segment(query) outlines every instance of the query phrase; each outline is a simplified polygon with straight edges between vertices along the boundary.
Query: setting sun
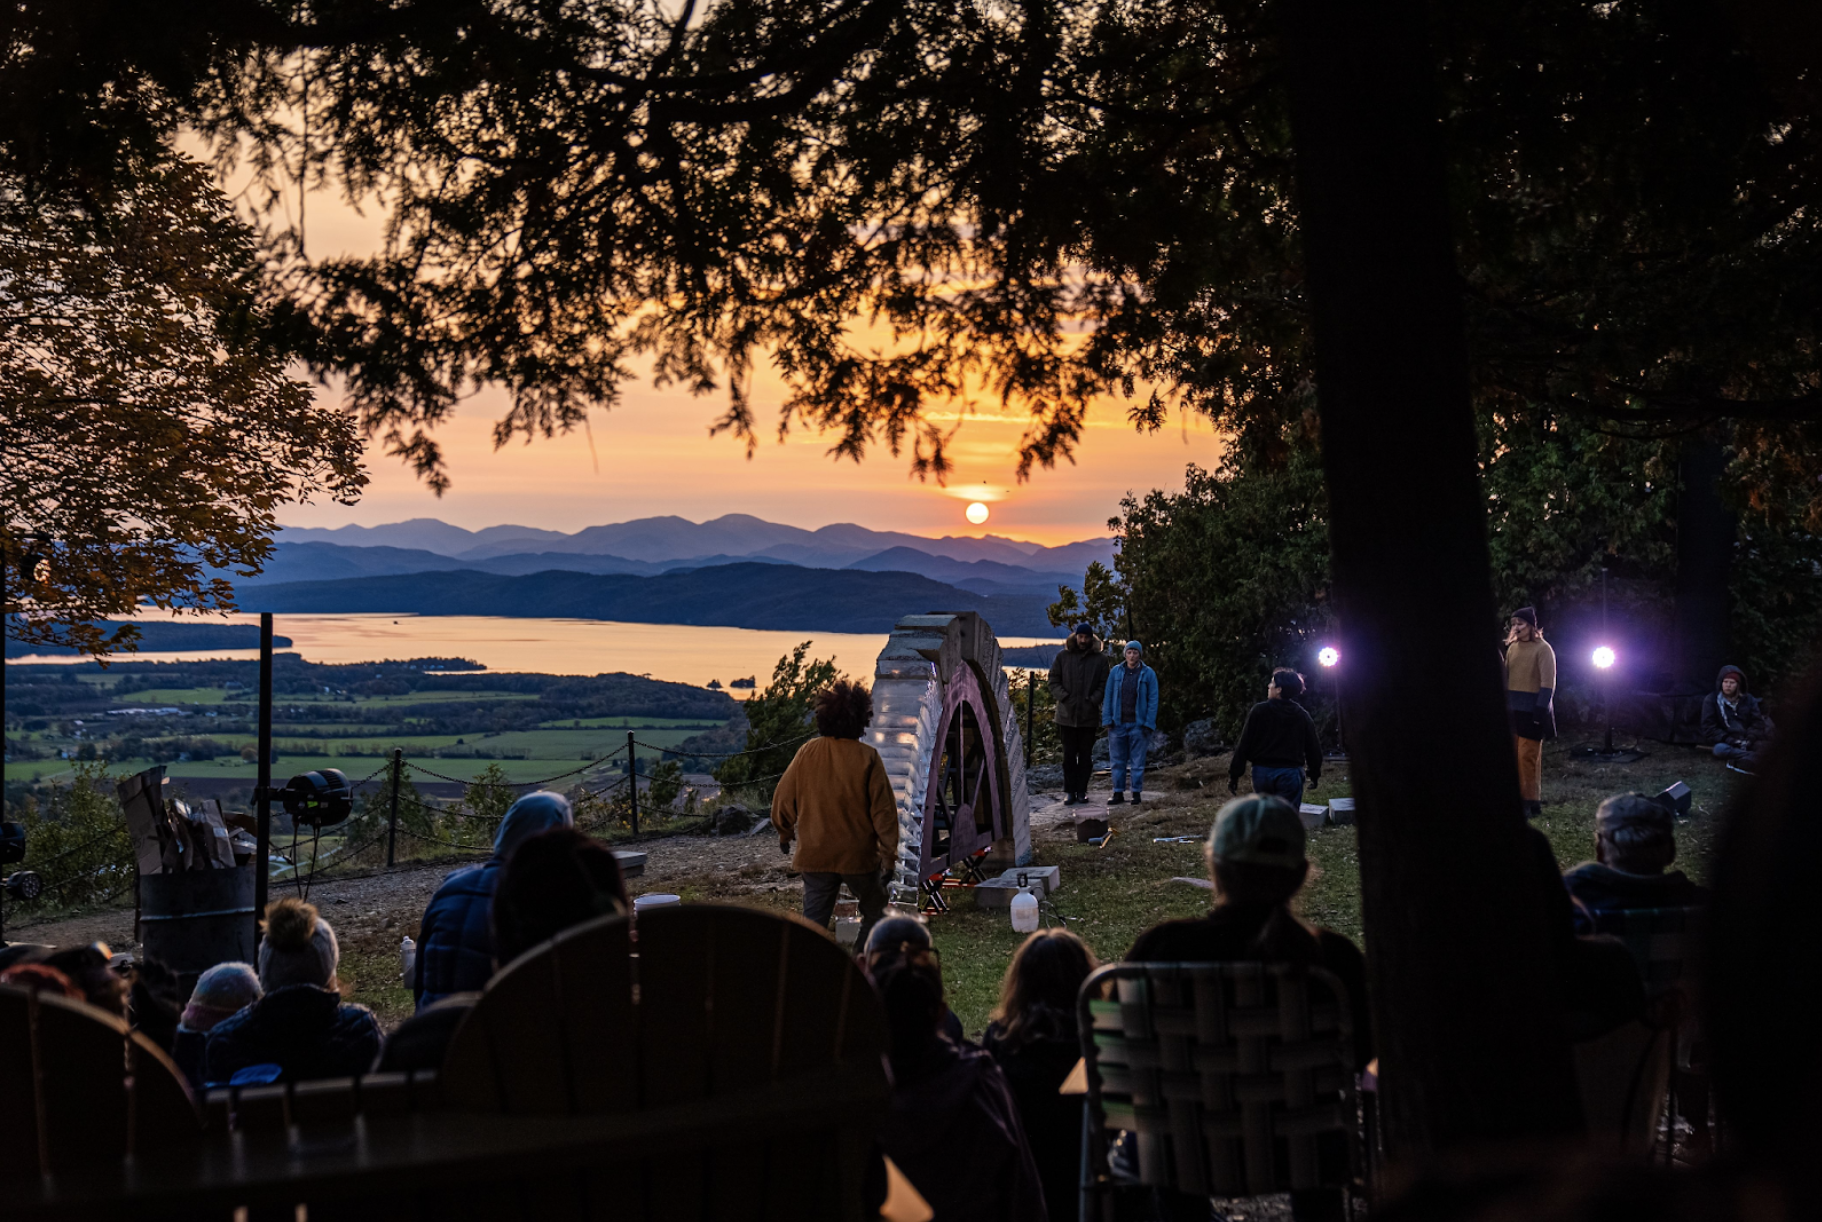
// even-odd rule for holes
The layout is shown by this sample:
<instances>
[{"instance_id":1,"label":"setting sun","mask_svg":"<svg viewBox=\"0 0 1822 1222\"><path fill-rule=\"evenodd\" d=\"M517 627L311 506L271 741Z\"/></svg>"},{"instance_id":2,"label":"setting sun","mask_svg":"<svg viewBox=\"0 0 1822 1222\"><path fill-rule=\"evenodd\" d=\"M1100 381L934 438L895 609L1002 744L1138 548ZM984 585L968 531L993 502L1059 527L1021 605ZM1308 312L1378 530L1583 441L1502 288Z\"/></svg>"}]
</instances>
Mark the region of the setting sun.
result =
<instances>
[{"instance_id":1,"label":"setting sun","mask_svg":"<svg viewBox=\"0 0 1822 1222\"><path fill-rule=\"evenodd\" d=\"M970 523L977 525L985 523L989 516L989 509L987 505L978 501L970 504L965 511L965 516Z\"/></svg>"}]
</instances>

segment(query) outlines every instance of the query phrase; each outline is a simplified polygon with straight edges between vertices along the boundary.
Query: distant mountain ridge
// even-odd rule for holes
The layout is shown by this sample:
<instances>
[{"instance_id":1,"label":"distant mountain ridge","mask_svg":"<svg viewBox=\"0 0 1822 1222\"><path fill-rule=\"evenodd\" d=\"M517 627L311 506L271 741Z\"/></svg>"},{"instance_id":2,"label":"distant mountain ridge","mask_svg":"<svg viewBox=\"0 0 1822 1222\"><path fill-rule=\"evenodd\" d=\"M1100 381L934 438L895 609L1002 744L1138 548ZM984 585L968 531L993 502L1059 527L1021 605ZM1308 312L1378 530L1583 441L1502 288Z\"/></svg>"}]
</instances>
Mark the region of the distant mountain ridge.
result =
<instances>
[{"instance_id":1,"label":"distant mountain ridge","mask_svg":"<svg viewBox=\"0 0 1822 1222\"><path fill-rule=\"evenodd\" d=\"M911 573L818 569L750 561L647 576L546 571L514 576L461 569L314 581L237 583L236 598L242 610L294 613L377 613L566 618L780 630L883 633L907 613L972 610L982 613L1002 636L1050 636L1043 598L1017 594L983 594Z\"/></svg>"},{"instance_id":2,"label":"distant mountain ridge","mask_svg":"<svg viewBox=\"0 0 1822 1222\"><path fill-rule=\"evenodd\" d=\"M769 560L815 568L873 567L864 563L884 552L902 550L967 564L987 562L1045 575L1071 574L1077 582L1090 560L1110 561L1114 550L1113 539L1099 538L1053 547L997 536L947 536L936 539L894 531L876 531L846 522L812 530L769 522L747 514L730 514L698 524L674 515L587 527L572 534L507 524L473 532L435 519L417 519L374 527L284 528L278 538L282 544L328 544L343 548L383 548L425 552L474 564L505 557L574 555L604 557L626 563L673 568L681 564L728 558Z\"/></svg>"}]
</instances>

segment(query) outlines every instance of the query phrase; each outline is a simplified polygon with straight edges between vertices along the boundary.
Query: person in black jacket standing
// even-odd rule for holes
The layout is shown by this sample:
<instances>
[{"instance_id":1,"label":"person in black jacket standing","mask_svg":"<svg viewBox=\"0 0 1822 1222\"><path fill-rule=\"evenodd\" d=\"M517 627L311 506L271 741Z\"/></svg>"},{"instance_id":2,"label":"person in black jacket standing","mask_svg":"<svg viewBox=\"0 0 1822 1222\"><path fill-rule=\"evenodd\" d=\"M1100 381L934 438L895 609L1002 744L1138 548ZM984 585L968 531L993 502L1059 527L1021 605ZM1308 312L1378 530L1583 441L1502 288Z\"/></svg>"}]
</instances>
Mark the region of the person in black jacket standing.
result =
<instances>
[{"instance_id":1,"label":"person in black jacket standing","mask_svg":"<svg viewBox=\"0 0 1822 1222\"><path fill-rule=\"evenodd\" d=\"M1101 640L1087 621L1078 624L1050 667L1049 683L1054 705L1053 716L1063 748L1063 769L1066 794L1065 806L1084 803L1093 770L1092 752L1101 724L1101 706L1111 664Z\"/></svg>"},{"instance_id":2,"label":"person in black jacket standing","mask_svg":"<svg viewBox=\"0 0 1822 1222\"><path fill-rule=\"evenodd\" d=\"M1301 805L1307 767L1308 786L1318 786L1323 758L1313 718L1293 699L1304 691L1303 678L1291 668L1279 667L1273 672L1267 698L1250 709L1230 765L1229 793L1237 792L1239 779L1250 763L1255 794L1276 794L1296 806Z\"/></svg>"}]
</instances>

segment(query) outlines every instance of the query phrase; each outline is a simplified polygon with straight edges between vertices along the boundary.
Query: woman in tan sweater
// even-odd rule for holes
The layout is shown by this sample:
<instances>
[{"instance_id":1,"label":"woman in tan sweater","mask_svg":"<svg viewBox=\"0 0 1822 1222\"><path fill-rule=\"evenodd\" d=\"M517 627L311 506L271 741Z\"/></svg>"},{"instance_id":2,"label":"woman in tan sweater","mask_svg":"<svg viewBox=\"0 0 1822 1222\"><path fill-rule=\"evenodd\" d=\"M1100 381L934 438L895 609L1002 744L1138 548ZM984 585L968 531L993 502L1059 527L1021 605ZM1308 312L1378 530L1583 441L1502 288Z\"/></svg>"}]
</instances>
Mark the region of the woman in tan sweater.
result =
<instances>
[{"instance_id":1,"label":"woman in tan sweater","mask_svg":"<svg viewBox=\"0 0 1822 1222\"><path fill-rule=\"evenodd\" d=\"M804 919L827 929L841 884L845 882L857 900L862 918L858 945L863 945L872 925L884 915L890 872L896 868L899 834L897 804L878 751L859 741L872 717L870 690L862 684L840 679L816 696L814 711L820 736L801 746L775 791L770 814L784 852L797 843L792 865L804 878Z\"/></svg>"},{"instance_id":2,"label":"woman in tan sweater","mask_svg":"<svg viewBox=\"0 0 1822 1222\"><path fill-rule=\"evenodd\" d=\"M1517 609L1511 617L1504 657L1509 715L1512 722L1519 769L1520 791L1527 819L1541 814L1542 740L1556 737L1553 698L1557 679L1555 653L1539 631L1535 609L1528 606Z\"/></svg>"}]
</instances>

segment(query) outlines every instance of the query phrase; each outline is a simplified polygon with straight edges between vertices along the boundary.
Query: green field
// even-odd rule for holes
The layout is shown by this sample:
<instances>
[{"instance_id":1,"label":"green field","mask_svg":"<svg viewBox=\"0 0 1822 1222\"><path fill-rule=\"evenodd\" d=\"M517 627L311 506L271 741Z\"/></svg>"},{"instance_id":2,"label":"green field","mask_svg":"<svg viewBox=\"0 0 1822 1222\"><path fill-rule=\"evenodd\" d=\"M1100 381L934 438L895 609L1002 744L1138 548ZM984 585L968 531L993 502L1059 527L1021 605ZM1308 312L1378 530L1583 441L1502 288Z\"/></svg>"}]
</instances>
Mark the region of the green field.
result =
<instances>
[{"instance_id":1,"label":"green field","mask_svg":"<svg viewBox=\"0 0 1822 1222\"><path fill-rule=\"evenodd\" d=\"M548 721L541 723L541 728L561 729L566 728L608 728L679 727L706 730L722 723L686 719L615 716L606 717Z\"/></svg>"},{"instance_id":2,"label":"green field","mask_svg":"<svg viewBox=\"0 0 1822 1222\"><path fill-rule=\"evenodd\" d=\"M217 705L231 700L236 703L251 703L255 694L242 688L232 692L224 688L185 688L181 689L156 689L127 693L120 697L122 707L189 704L206 705Z\"/></svg>"},{"instance_id":3,"label":"green field","mask_svg":"<svg viewBox=\"0 0 1822 1222\"><path fill-rule=\"evenodd\" d=\"M394 707L403 705L469 702L519 701L540 699L538 692L478 691L431 691L391 695L349 698L317 692L274 695L275 708L320 703L351 704L357 707ZM119 706L253 704L258 694L250 689L229 690L224 688L196 687L159 689L124 693L118 696Z\"/></svg>"},{"instance_id":4,"label":"green field","mask_svg":"<svg viewBox=\"0 0 1822 1222\"><path fill-rule=\"evenodd\" d=\"M490 763L497 763L512 784L521 784L577 769L585 762L577 759L528 759L486 760L421 757L414 761L435 772L465 780L483 771ZM282 754L272 770L277 782L297 773L337 767L355 781L387 765L385 757L362 757ZM205 761L168 762L166 774L174 779L236 779L254 785L258 765L236 758ZM68 778L72 773L72 761L48 760L7 763L5 774L8 781ZM108 761L110 775L131 774L153 766L149 760ZM617 770L618 762L598 764L597 769ZM414 773L419 780L430 779Z\"/></svg>"}]
</instances>

